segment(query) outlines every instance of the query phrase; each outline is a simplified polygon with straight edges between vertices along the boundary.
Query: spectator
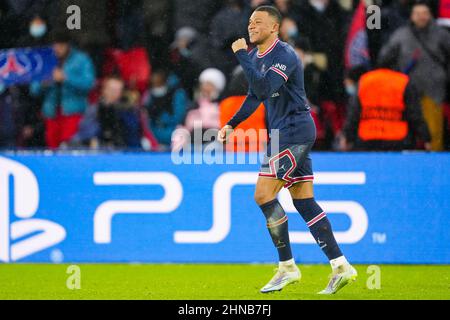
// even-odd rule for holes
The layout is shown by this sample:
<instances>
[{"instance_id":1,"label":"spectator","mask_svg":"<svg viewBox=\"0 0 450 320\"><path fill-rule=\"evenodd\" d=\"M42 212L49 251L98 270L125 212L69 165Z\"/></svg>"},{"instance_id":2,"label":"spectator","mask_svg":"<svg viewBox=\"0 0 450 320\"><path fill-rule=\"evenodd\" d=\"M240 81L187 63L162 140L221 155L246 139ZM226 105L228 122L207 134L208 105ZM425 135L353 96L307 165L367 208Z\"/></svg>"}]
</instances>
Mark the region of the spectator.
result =
<instances>
[{"instance_id":1,"label":"spectator","mask_svg":"<svg viewBox=\"0 0 450 320\"><path fill-rule=\"evenodd\" d=\"M214 17L212 20L210 28L210 43L213 56L212 57L216 67L226 74L230 74L237 64L237 60L235 58L233 53L230 49L231 45L236 39L246 37L247 35L247 27L248 21L247 17L244 13L244 0L226 0L225 5Z\"/></svg>"},{"instance_id":2,"label":"spectator","mask_svg":"<svg viewBox=\"0 0 450 320\"><path fill-rule=\"evenodd\" d=\"M357 95L358 91L358 83L361 76L369 71L367 66L365 65L357 65L359 66L355 66L347 71L346 71L344 79L344 85L346 93L349 99L351 99Z\"/></svg>"},{"instance_id":3,"label":"spectator","mask_svg":"<svg viewBox=\"0 0 450 320\"><path fill-rule=\"evenodd\" d=\"M175 73L180 77L181 81L182 87L186 89L189 96L191 99L193 96L193 92L196 85L197 75L203 70L215 64L210 58L209 54L210 50L207 40L198 33L195 29L189 27L185 27L178 30L175 35L175 39L171 46L171 62L174 67Z\"/></svg>"},{"instance_id":4,"label":"spectator","mask_svg":"<svg viewBox=\"0 0 450 320\"><path fill-rule=\"evenodd\" d=\"M289 44L294 45L295 40L298 36L298 29L297 24L294 19L293 19L289 17L284 17L282 20L280 30L280 36L281 40L282 40L289 43Z\"/></svg>"},{"instance_id":5,"label":"spectator","mask_svg":"<svg viewBox=\"0 0 450 320\"><path fill-rule=\"evenodd\" d=\"M323 61L323 65L326 66L325 78L327 91L323 92L324 98L335 101L341 100L344 96L342 84L343 80L343 56L348 16L336 0L310 0L308 1L302 1L298 7L299 17L297 23L299 34L309 39L312 52Z\"/></svg>"},{"instance_id":6,"label":"spectator","mask_svg":"<svg viewBox=\"0 0 450 320\"><path fill-rule=\"evenodd\" d=\"M109 76L103 80L99 102L90 106L87 110L80 124L80 128L78 132L72 140L72 145L84 145L93 148L105 148L109 149L122 148L135 148L140 146L140 135L139 114L131 101L126 98L124 80L119 77L113 76Z\"/></svg>"},{"instance_id":7,"label":"spectator","mask_svg":"<svg viewBox=\"0 0 450 320\"><path fill-rule=\"evenodd\" d=\"M42 119L40 115L40 109L35 100L30 98L25 87L11 86L6 88L0 84L0 147L4 148L27 147L42 147L45 145L44 138L44 127Z\"/></svg>"},{"instance_id":8,"label":"spectator","mask_svg":"<svg viewBox=\"0 0 450 320\"><path fill-rule=\"evenodd\" d=\"M152 76L152 87L144 104L148 114L149 122L149 126L158 141L161 145L169 147L171 143L171 136L176 127L181 124L185 116L188 102L186 93L182 87L180 87L179 81L175 75L168 77L166 70L155 70Z\"/></svg>"},{"instance_id":9,"label":"spectator","mask_svg":"<svg viewBox=\"0 0 450 320\"><path fill-rule=\"evenodd\" d=\"M53 13L53 11L49 10L52 2L55 3L59 1L47 0L4 0L0 2L0 30L2 31L2 35L0 38L0 48L8 48L15 47L18 39L28 31L29 23L37 13Z\"/></svg>"},{"instance_id":10,"label":"spectator","mask_svg":"<svg viewBox=\"0 0 450 320\"><path fill-rule=\"evenodd\" d=\"M368 37L369 51L371 60L375 65L380 50L383 44L387 43L391 35L400 27L404 26L408 22L409 16L409 0L394 0L388 4L381 7L381 29L374 28L366 30Z\"/></svg>"},{"instance_id":11,"label":"spectator","mask_svg":"<svg viewBox=\"0 0 450 320\"><path fill-rule=\"evenodd\" d=\"M162 0L153 0L151 1L143 1L142 5L143 7L144 21L146 41L151 60L153 65L158 66L168 65L168 48L173 35L172 36L171 24L173 16L173 8L172 1Z\"/></svg>"},{"instance_id":12,"label":"spectator","mask_svg":"<svg viewBox=\"0 0 450 320\"><path fill-rule=\"evenodd\" d=\"M19 47L34 47L48 45L49 42L48 37L48 25L46 21L42 16L37 14L30 20L28 34L25 36L19 38L17 45Z\"/></svg>"},{"instance_id":13,"label":"spectator","mask_svg":"<svg viewBox=\"0 0 450 320\"><path fill-rule=\"evenodd\" d=\"M97 74L100 74L104 56L103 49L111 43L110 36L112 32L108 32L108 0L79 0L75 1L71 0L48 0L50 4L47 9L52 13L48 15L48 21L51 26L57 30L64 30L69 33L71 37L79 47L83 51L88 53L95 66ZM77 5L81 11L81 29L67 30L68 17L67 10L71 5ZM138 30L133 30L134 33L139 33ZM121 1L118 1L118 7Z\"/></svg>"},{"instance_id":14,"label":"spectator","mask_svg":"<svg viewBox=\"0 0 450 320\"><path fill-rule=\"evenodd\" d=\"M231 75L229 83L228 82L224 96L224 98L226 98L232 96L247 96L248 90L248 82L243 71L243 68L239 65L237 66L236 66Z\"/></svg>"},{"instance_id":15,"label":"spectator","mask_svg":"<svg viewBox=\"0 0 450 320\"><path fill-rule=\"evenodd\" d=\"M142 132L141 113L142 109L140 107L141 95L138 89L134 87L126 87L123 94L122 103L118 105L116 112L123 125L124 129L124 136L125 146L128 148L138 149L142 148L141 143Z\"/></svg>"},{"instance_id":16,"label":"spectator","mask_svg":"<svg viewBox=\"0 0 450 320\"><path fill-rule=\"evenodd\" d=\"M46 122L46 140L47 146L53 149L59 147L61 143L69 141L78 130L79 123L87 105L87 96L95 81L95 77L94 68L89 56L73 47L67 34L63 33L56 33L53 39L53 48L59 64L53 71L53 81L48 83L41 83L35 82L31 84L30 91L34 96L44 95L44 99L42 111Z\"/></svg>"},{"instance_id":17,"label":"spectator","mask_svg":"<svg viewBox=\"0 0 450 320\"><path fill-rule=\"evenodd\" d=\"M363 75L359 81L358 93L353 97L349 105L347 119L341 140L341 150L348 150L352 148L358 150L402 150L415 148L415 142L414 137L421 139L428 151L431 147L429 131L423 119L419 97L412 83L407 75L385 68L380 68Z\"/></svg>"},{"instance_id":18,"label":"spectator","mask_svg":"<svg viewBox=\"0 0 450 320\"><path fill-rule=\"evenodd\" d=\"M225 88L226 83L226 79L223 73L217 69L211 68L205 70L200 74L199 79L200 85L196 100L194 104L194 108L188 112L186 119L186 127L190 130L194 129L194 122L201 121L203 129L218 129L219 127L218 101L221 94Z\"/></svg>"},{"instance_id":19,"label":"spectator","mask_svg":"<svg viewBox=\"0 0 450 320\"><path fill-rule=\"evenodd\" d=\"M301 60L303 65L304 70L305 86L305 90L307 94L308 99L312 104L317 105L321 104L323 98L323 94L327 89L325 85L323 71L317 67L312 56L310 44L307 38L300 37L295 40L294 44L294 48L297 54Z\"/></svg>"},{"instance_id":20,"label":"spectator","mask_svg":"<svg viewBox=\"0 0 450 320\"><path fill-rule=\"evenodd\" d=\"M392 36L386 46L382 48L379 58L381 63L395 63L396 67L403 72L409 74L411 81L418 90L422 100L423 113L431 133L432 150L443 150L444 122L443 103L446 97L447 83L450 79L449 75L450 69L450 33L435 24L429 5L424 2L418 2L413 5L409 24L398 29Z\"/></svg>"},{"instance_id":21,"label":"spectator","mask_svg":"<svg viewBox=\"0 0 450 320\"><path fill-rule=\"evenodd\" d=\"M17 140L19 128L17 121L17 117L19 112L20 106L18 91L16 87L5 88L4 85L0 84L0 148L15 148L17 145Z\"/></svg>"},{"instance_id":22,"label":"spectator","mask_svg":"<svg viewBox=\"0 0 450 320\"><path fill-rule=\"evenodd\" d=\"M193 132L198 130L202 132L209 129L213 129L218 130L220 126L219 109L219 98L226 85L226 79L224 75L219 69L210 68L205 70L200 74L199 79L200 84L198 94L197 92L193 108L187 114L184 126L178 127L184 129L183 132L191 132L191 138L194 138ZM172 146L174 150L179 150L184 145L189 142L190 138L176 132L173 136Z\"/></svg>"}]
</instances>

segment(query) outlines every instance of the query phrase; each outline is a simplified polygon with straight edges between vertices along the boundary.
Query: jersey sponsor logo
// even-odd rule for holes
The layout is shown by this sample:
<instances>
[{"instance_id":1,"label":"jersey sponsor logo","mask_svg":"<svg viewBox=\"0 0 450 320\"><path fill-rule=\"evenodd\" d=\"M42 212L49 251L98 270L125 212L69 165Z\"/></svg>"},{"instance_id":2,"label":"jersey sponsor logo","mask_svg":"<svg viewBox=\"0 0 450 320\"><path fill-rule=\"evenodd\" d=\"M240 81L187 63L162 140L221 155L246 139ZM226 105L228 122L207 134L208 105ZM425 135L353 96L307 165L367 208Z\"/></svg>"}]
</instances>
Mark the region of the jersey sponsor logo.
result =
<instances>
[{"instance_id":1,"label":"jersey sponsor logo","mask_svg":"<svg viewBox=\"0 0 450 320\"><path fill-rule=\"evenodd\" d=\"M66 232L63 227L51 221L31 218L38 212L40 194L38 182L36 177L30 169L18 162L2 157L0 157L0 261L6 262L17 261L38 252L42 251L55 245L63 241L66 236ZM20 219L18 221L10 222L11 214ZM13 200L11 205L10 199Z\"/></svg>"},{"instance_id":2,"label":"jersey sponsor logo","mask_svg":"<svg viewBox=\"0 0 450 320\"><path fill-rule=\"evenodd\" d=\"M269 69L275 72L280 75L280 76L284 78L285 81L289 80L288 79L288 77L285 72L287 68L286 65L278 63L277 63L273 65L269 68Z\"/></svg>"},{"instance_id":3,"label":"jersey sponsor logo","mask_svg":"<svg viewBox=\"0 0 450 320\"><path fill-rule=\"evenodd\" d=\"M286 71L287 68L286 65L278 63L277 63L273 66L276 68L280 69L282 71Z\"/></svg>"}]
</instances>

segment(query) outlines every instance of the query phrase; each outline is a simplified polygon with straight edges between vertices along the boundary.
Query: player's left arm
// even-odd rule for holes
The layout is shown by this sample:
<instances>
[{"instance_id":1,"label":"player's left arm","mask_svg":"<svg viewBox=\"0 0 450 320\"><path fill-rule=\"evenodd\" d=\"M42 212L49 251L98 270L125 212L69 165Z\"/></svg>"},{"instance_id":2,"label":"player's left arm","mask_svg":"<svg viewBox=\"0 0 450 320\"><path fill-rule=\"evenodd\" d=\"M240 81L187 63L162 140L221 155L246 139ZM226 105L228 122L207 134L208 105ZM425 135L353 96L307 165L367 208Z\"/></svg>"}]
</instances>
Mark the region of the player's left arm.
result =
<instances>
[{"instance_id":1,"label":"player's left arm","mask_svg":"<svg viewBox=\"0 0 450 320\"><path fill-rule=\"evenodd\" d=\"M246 50L243 48L234 52L239 62L242 67L254 95L261 101L263 101L270 97L274 93L286 82L297 65L297 61L295 57L295 53L281 53L276 56L273 64L266 72L262 73L255 68Z\"/></svg>"}]
</instances>

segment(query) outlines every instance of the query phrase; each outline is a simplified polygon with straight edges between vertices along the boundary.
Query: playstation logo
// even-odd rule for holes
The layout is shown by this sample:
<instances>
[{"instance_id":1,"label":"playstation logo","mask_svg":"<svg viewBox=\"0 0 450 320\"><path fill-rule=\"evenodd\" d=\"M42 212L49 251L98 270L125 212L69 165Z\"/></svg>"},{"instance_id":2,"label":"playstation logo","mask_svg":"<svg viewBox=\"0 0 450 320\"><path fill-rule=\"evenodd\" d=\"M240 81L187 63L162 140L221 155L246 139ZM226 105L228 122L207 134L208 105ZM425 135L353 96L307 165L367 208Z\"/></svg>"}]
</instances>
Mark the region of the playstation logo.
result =
<instances>
[{"instance_id":1,"label":"playstation logo","mask_svg":"<svg viewBox=\"0 0 450 320\"><path fill-rule=\"evenodd\" d=\"M25 166L15 161L0 156L0 261L5 262L14 262L51 247L63 241L66 236L66 232L63 227L51 221L40 219L32 218L37 212L39 205L39 187L37 179L31 170ZM11 223L11 216L15 216L20 219ZM12 180L13 185L9 184Z\"/></svg>"}]
</instances>

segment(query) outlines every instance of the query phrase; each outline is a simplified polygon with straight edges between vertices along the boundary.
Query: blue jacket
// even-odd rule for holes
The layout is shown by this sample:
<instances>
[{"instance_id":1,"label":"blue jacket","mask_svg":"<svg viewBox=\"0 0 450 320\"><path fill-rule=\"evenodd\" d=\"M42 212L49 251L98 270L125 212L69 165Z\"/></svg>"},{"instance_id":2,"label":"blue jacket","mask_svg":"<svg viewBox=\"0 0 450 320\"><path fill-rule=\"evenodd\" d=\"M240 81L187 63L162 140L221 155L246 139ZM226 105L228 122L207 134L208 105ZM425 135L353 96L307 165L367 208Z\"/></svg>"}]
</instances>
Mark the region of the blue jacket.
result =
<instances>
[{"instance_id":1,"label":"blue jacket","mask_svg":"<svg viewBox=\"0 0 450 320\"><path fill-rule=\"evenodd\" d=\"M88 55L76 49L72 48L63 65L63 70L67 79L62 83L61 98L62 113L65 115L78 114L82 114L85 110L87 106L87 97L90 90L93 86L95 82L95 73L93 63ZM46 118L54 118L56 114L57 102L57 87L56 82L46 86L38 82L33 82L30 86L30 91L32 95L37 96L43 94L44 98L42 112Z\"/></svg>"},{"instance_id":2,"label":"blue jacket","mask_svg":"<svg viewBox=\"0 0 450 320\"><path fill-rule=\"evenodd\" d=\"M166 145L171 145L171 136L176 127L183 122L185 116L188 103L188 99L185 90L179 87L178 86L178 79L174 76L170 76L168 80L169 94L172 94L171 100L172 106L172 113L164 111L156 119L151 117L149 120L149 126L159 143ZM151 94L148 100L145 104L148 111L152 111L150 110L156 106L154 106L154 98Z\"/></svg>"}]
</instances>

